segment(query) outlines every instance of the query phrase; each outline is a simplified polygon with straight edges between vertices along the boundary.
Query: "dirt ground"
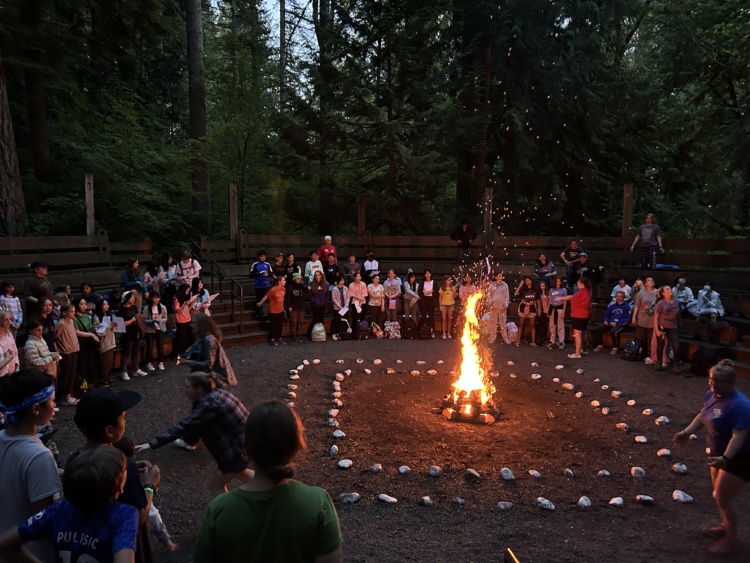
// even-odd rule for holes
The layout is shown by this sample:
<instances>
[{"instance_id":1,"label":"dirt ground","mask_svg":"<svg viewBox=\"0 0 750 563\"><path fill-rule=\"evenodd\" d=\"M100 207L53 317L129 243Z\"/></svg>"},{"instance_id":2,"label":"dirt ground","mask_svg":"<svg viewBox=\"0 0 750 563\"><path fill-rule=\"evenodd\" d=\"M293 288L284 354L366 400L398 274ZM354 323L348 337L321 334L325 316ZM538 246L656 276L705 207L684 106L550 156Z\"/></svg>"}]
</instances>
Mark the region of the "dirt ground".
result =
<instances>
[{"instance_id":1,"label":"dirt ground","mask_svg":"<svg viewBox=\"0 0 750 563\"><path fill-rule=\"evenodd\" d=\"M346 561L438 561L467 562L502 561L504 548L511 547L522 562L695 562L716 560L705 552L711 541L702 536L701 529L717 523L704 452L705 436L686 446L672 446L670 438L698 412L706 386L705 379L683 377L602 353L571 361L565 351L498 345L493 349L500 419L492 426L451 422L431 412L449 390L460 355L458 341L381 341L308 343L276 347L257 345L227 350L240 383L232 391L250 407L258 401L285 397L289 383L298 383L296 408L307 429L308 452L297 461L297 478L326 488L335 502L341 524ZM162 483L156 503L180 550L170 555L157 545L156 560L171 563L190 561L193 539L209 498L205 485L207 473L215 464L203 447L192 453L169 445L146 455L162 469ZM140 391L144 400L127 414L127 432L139 443L149 440L188 413L190 406L182 391L185 366L169 366L166 372L115 386ZM336 440L327 424L335 373L352 369L342 384L343 404L337 419L347 437ZM72 421L73 411L64 408L58 416L59 435L55 438L64 458L83 442ZM750 513L747 490L739 500L742 538L750 537ZM679 504L670 497L677 488L695 497L693 504ZM338 502L340 493L357 492L362 498L355 505ZM297 382L290 381L288 371L309 360ZM556 505L552 513L536 506L540 495ZM670 469L674 462L686 463L689 473L680 476ZM612 409L607 417L589 404L593 399ZM514 471L515 481L504 481L499 473L504 466ZM398 499L398 504L384 504L376 499L382 492ZM636 494L654 497L654 506L639 505ZM617 495L625 499L623 508L610 508L608 501ZM590 498L593 506L583 510L576 505L582 494ZM443 474L435 479L426 472L431 465L441 466ZM352 459L352 469L342 470L336 466L340 459ZM635 478L630 473L634 465L645 469L645 477ZM514 503L510 511L498 511L499 500ZM667 427L653 423L659 414L670 418ZM672 449L672 458L656 457L660 448ZM482 476L475 482L465 476L469 467ZM432 507L418 504L423 495L432 498ZM332 459L328 450L336 442L340 454ZM729 561L750 561L749 551ZM376 475L368 469L377 462L384 468ZM648 437L648 444L635 443L636 434ZM573 382L576 391L565 391L560 384ZM412 468L407 476L397 472L402 464ZM533 468L542 474L538 481L527 473ZM739 389L750 393L748 382L740 380ZM628 433L615 427L619 421L629 425ZM608 469L610 477L597 477L599 469ZM652 417L641 414L646 407L654 410ZM572 478L562 474L567 467L575 472ZM612 389L623 392L620 398L611 397ZM532 372L543 376L533 381Z\"/></svg>"}]
</instances>

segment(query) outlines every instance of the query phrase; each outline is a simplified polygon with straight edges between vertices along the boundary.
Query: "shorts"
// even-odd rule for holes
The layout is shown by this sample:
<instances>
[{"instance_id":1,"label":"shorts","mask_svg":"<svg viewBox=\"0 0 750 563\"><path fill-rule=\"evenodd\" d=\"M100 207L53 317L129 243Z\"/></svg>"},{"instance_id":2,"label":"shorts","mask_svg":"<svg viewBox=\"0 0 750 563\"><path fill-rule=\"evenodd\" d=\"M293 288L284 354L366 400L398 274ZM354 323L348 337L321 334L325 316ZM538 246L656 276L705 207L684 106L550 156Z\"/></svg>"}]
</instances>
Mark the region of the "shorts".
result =
<instances>
[{"instance_id":1,"label":"shorts","mask_svg":"<svg viewBox=\"0 0 750 563\"><path fill-rule=\"evenodd\" d=\"M739 477L745 481L750 481L750 455L741 453L735 456L732 460L728 462L725 471L728 473ZM716 456L720 456L722 454L716 454Z\"/></svg>"},{"instance_id":2,"label":"shorts","mask_svg":"<svg viewBox=\"0 0 750 563\"><path fill-rule=\"evenodd\" d=\"M453 311L454 309L454 305L441 305L440 308L441 311Z\"/></svg>"},{"instance_id":3,"label":"shorts","mask_svg":"<svg viewBox=\"0 0 750 563\"><path fill-rule=\"evenodd\" d=\"M537 316L536 313L530 312L532 313L527 313L519 312L519 317L521 318L528 319L532 319L536 317Z\"/></svg>"},{"instance_id":4,"label":"shorts","mask_svg":"<svg viewBox=\"0 0 750 563\"><path fill-rule=\"evenodd\" d=\"M572 329L579 331L585 331L589 322L589 318L577 318L573 317L572 320Z\"/></svg>"},{"instance_id":5,"label":"shorts","mask_svg":"<svg viewBox=\"0 0 750 563\"><path fill-rule=\"evenodd\" d=\"M217 462L218 467L222 474L231 474L242 473L247 467L248 463L244 456L239 456L233 460L227 461L220 464Z\"/></svg>"}]
</instances>

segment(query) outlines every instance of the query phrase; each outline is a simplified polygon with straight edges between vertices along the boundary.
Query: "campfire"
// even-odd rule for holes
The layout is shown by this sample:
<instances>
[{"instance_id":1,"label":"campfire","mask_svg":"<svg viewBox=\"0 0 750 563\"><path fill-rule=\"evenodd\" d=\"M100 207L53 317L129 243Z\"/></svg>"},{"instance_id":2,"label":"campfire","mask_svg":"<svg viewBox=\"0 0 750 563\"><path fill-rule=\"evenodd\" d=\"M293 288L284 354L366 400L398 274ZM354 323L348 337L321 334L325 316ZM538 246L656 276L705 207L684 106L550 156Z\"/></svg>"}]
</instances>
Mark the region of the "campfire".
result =
<instances>
[{"instance_id":1,"label":"campfire","mask_svg":"<svg viewBox=\"0 0 750 563\"><path fill-rule=\"evenodd\" d=\"M499 415L499 411L495 406L492 396L496 390L489 380L489 370L491 366L479 353L480 332L476 309L483 296L482 292L476 292L467 299L464 314L465 319L461 338L462 350L462 356L459 377L457 381L452 384L453 390L443 398L441 414L449 420L489 424L494 422Z\"/></svg>"}]
</instances>

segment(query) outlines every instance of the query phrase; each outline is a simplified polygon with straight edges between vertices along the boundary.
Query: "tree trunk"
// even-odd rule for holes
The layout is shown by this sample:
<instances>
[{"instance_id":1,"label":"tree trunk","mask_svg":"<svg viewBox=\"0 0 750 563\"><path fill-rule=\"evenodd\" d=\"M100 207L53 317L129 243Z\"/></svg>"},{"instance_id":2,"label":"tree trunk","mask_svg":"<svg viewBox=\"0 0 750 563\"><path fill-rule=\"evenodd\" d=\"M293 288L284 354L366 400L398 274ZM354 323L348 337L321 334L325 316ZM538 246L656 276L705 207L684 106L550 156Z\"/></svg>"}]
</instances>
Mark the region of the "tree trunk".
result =
<instances>
[{"instance_id":1,"label":"tree trunk","mask_svg":"<svg viewBox=\"0 0 750 563\"><path fill-rule=\"evenodd\" d=\"M319 76L316 80L316 91L319 98L320 117L319 138L319 157L320 177L318 187L318 204L317 225L319 229L329 230L334 216L330 209L330 196L333 191L333 180L330 175L328 164L330 125L329 116L332 104L332 89L333 85L332 60L330 49L332 34L332 23L331 4L330 0L313 0L313 17L316 36L319 47Z\"/></svg>"},{"instance_id":2,"label":"tree trunk","mask_svg":"<svg viewBox=\"0 0 750 563\"><path fill-rule=\"evenodd\" d=\"M279 65L279 111L283 113L286 97L286 83L285 79L287 50L286 49L286 0L280 0L279 23L279 50L280 54Z\"/></svg>"},{"instance_id":3,"label":"tree trunk","mask_svg":"<svg viewBox=\"0 0 750 563\"><path fill-rule=\"evenodd\" d=\"M192 207L198 227L205 233L211 232L211 197L207 162L202 154L202 140L206 135L206 108L204 56L201 0L186 0L186 12L188 68L189 122L189 136L193 141L191 149L192 155L191 161L193 194Z\"/></svg>"},{"instance_id":4,"label":"tree trunk","mask_svg":"<svg viewBox=\"0 0 750 563\"><path fill-rule=\"evenodd\" d=\"M23 196L20 173L12 124L1 51L0 52L0 202L0 236L21 236L26 234L27 222L27 215Z\"/></svg>"}]
</instances>

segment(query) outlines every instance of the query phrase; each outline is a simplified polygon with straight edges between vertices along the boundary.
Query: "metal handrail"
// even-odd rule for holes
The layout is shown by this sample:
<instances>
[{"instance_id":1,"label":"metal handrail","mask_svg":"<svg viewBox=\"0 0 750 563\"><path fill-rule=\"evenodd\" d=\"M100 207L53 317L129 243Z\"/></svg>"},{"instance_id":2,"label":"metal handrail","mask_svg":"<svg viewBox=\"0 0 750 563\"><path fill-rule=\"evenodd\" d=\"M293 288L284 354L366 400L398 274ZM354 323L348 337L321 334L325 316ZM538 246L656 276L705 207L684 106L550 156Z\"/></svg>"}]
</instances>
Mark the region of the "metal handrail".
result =
<instances>
[{"instance_id":1,"label":"metal handrail","mask_svg":"<svg viewBox=\"0 0 750 563\"><path fill-rule=\"evenodd\" d=\"M215 294L214 278L218 279L220 297L219 298L220 300L223 296L221 295L223 291L223 280L224 278L222 266L214 260L209 258L205 258L204 261L206 263L210 266L209 273L212 276L210 281L211 287L210 292Z\"/></svg>"},{"instance_id":2,"label":"metal handrail","mask_svg":"<svg viewBox=\"0 0 750 563\"><path fill-rule=\"evenodd\" d=\"M244 315L244 287L234 278L230 279L231 313L231 318L232 322L236 322L238 325L238 332L243 333ZM235 299L239 300L239 322L235 315Z\"/></svg>"}]
</instances>

